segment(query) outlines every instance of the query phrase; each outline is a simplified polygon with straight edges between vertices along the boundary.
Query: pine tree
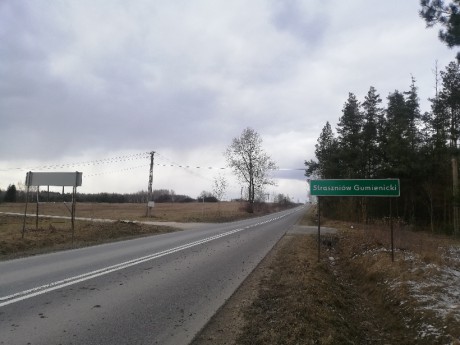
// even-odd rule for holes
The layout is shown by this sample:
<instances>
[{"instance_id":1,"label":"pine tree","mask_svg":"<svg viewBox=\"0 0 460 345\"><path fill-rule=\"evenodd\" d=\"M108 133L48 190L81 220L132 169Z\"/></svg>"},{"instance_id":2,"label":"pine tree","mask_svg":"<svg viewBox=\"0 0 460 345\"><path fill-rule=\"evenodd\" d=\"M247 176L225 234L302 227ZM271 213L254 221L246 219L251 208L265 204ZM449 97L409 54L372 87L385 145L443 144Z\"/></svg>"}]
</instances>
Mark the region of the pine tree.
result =
<instances>
[{"instance_id":1,"label":"pine tree","mask_svg":"<svg viewBox=\"0 0 460 345\"><path fill-rule=\"evenodd\" d=\"M444 111L449 123L449 129L452 173L452 186L454 206L453 207L453 218L454 234L460 234L460 197L458 171L458 163L459 155L458 148L459 132L460 110L460 66L458 62L452 62L447 66L446 70L441 72L442 82L442 89L438 95L440 104L439 103L440 111Z\"/></svg>"},{"instance_id":2,"label":"pine tree","mask_svg":"<svg viewBox=\"0 0 460 345\"><path fill-rule=\"evenodd\" d=\"M315 175L325 179L330 178L340 178L340 163L338 160L338 145L337 140L334 136L330 123L328 121L322 130L315 146L315 155L317 159L317 162L312 160L305 162L306 168L306 176L310 177Z\"/></svg>"},{"instance_id":3,"label":"pine tree","mask_svg":"<svg viewBox=\"0 0 460 345\"><path fill-rule=\"evenodd\" d=\"M17 198L17 190L15 185L13 184L14 185L9 185L5 194L4 199L5 202L16 202Z\"/></svg>"},{"instance_id":4,"label":"pine tree","mask_svg":"<svg viewBox=\"0 0 460 345\"><path fill-rule=\"evenodd\" d=\"M422 18L426 21L427 27L432 27L437 24L443 25L444 29L439 30L439 39L447 44L451 48L455 46L460 46L460 0L454 0L445 5L443 0L422 0L420 1L422 8L419 13ZM457 58L460 62L460 53L458 53Z\"/></svg>"},{"instance_id":5,"label":"pine tree","mask_svg":"<svg viewBox=\"0 0 460 345\"><path fill-rule=\"evenodd\" d=\"M363 153L360 149L362 146L363 117L360 111L360 105L353 93L349 93L349 97L345 103L342 112L342 117L340 117L337 129L339 147L340 159L343 165L345 178L362 178L364 173Z\"/></svg>"},{"instance_id":6,"label":"pine tree","mask_svg":"<svg viewBox=\"0 0 460 345\"><path fill-rule=\"evenodd\" d=\"M451 193L446 194L446 186L451 186L450 167L450 156L448 144L448 122L446 121L445 112L441 110L439 99L437 97L430 100L432 103L432 111L423 115L422 120L424 125L423 130L425 137L423 137L423 143L421 148L420 157L422 163L420 169L423 174L421 184L421 188L424 192L421 199L424 206L428 208L431 229L433 233L435 229L435 220L437 219L448 225L447 213L443 211L444 207L440 208L438 214L436 214L436 205L442 205L447 195L451 195Z\"/></svg>"},{"instance_id":7,"label":"pine tree","mask_svg":"<svg viewBox=\"0 0 460 345\"><path fill-rule=\"evenodd\" d=\"M385 131L387 135L387 140L385 149L385 153L387 161L387 165L385 173L387 176L398 177L408 177L409 173L409 142L408 138L409 128L409 124L405 100L403 94L397 90L388 96L388 103L386 111L387 122Z\"/></svg>"},{"instance_id":8,"label":"pine tree","mask_svg":"<svg viewBox=\"0 0 460 345\"><path fill-rule=\"evenodd\" d=\"M364 167L364 178L375 178L381 162L380 161L382 156L379 151L378 132L378 125L379 121L383 115L380 106L382 101L375 88L371 86L365 98L365 100L362 104L364 121L362 133L362 143Z\"/></svg>"},{"instance_id":9,"label":"pine tree","mask_svg":"<svg viewBox=\"0 0 460 345\"><path fill-rule=\"evenodd\" d=\"M410 90L404 93L406 97L406 101L408 128L408 139L411 150L415 152L419 146L421 141L421 135L418 130L420 123L421 116L420 111L420 107L417 89L415 85L415 80L412 76L412 82L410 88Z\"/></svg>"},{"instance_id":10,"label":"pine tree","mask_svg":"<svg viewBox=\"0 0 460 345\"><path fill-rule=\"evenodd\" d=\"M408 168L408 172L409 178L406 183L407 193L406 198L407 202L406 209L411 220L415 222L417 198L420 191L418 187L422 182L424 172L422 170L424 163L420 153L422 137L419 129L421 125L421 119L419 99L414 77L412 77L411 83L409 91L404 92L405 98L407 122L408 122L407 138L408 146L407 152Z\"/></svg>"},{"instance_id":11,"label":"pine tree","mask_svg":"<svg viewBox=\"0 0 460 345\"><path fill-rule=\"evenodd\" d=\"M393 207L393 212L412 224L430 224L432 231L436 230L435 224L444 225L453 224L455 233L460 233L460 185L458 175L458 161L460 154L459 142L460 138L460 63L452 62L440 74L441 78L436 74L436 95L431 101L431 112L421 115L417 86L413 77L409 89L404 92L396 91L388 95L386 109L381 108L382 101L374 88L371 86L361 106L351 92L345 104L337 128L338 137L334 137L330 123L326 123L317 142L315 153L318 161L305 162L307 177L313 172L323 178L386 178L393 177L401 179L401 196ZM324 198L322 203L324 212L331 217L366 220L373 217L380 217L388 215L388 204L377 198L367 200L363 198Z\"/></svg>"},{"instance_id":12,"label":"pine tree","mask_svg":"<svg viewBox=\"0 0 460 345\"><path fill-rule=\"evenodd\" d=\"M459 132L460 130L459 126L460 116L460 65L456 62L452 62L447 66L445 71L441 71L442 83L442 88L439 94L439 99L449 119L450 125L450 134L451 148L456 151L458 147Z\"/></svg>"}]
</instances>

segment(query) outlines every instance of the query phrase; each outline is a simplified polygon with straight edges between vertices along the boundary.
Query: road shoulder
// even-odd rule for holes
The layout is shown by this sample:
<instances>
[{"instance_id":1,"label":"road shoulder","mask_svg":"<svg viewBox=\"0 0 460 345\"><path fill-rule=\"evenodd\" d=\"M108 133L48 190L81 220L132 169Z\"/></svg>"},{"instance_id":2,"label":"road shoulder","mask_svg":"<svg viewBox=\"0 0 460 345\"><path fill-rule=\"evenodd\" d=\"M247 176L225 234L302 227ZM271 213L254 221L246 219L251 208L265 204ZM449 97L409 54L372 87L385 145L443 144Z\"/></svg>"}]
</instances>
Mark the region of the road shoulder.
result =
<instances>
[{"instance_id":1,"label":"road shoulder","mask_svg":"<svg viewBox=\"0 0 460 345\"><path fill-rule=\"evenodd\" d=\"M244 313L258 297L262 281L268 280L273 271L273 266L278 250L287 244L293 235L285 235L280 240L254 270L244 281L231 297L226 302L211 319L195 338L190 345L227 345L236 344L239 336L245 324L245 317Z\"/></svg>"}]
</instances>

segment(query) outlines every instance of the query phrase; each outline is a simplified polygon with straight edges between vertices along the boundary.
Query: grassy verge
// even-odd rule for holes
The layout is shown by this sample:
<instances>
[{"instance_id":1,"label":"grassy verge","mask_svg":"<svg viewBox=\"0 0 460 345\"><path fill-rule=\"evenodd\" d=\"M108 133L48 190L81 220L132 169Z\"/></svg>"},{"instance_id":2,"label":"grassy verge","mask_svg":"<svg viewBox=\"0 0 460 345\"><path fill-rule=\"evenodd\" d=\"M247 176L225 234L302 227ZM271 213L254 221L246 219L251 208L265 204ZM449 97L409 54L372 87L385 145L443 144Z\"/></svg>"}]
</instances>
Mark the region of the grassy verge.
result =
<instances>
[{"instance_id":1,"label":"grassy verge","mask_svg":"<svg viewBox=\"0 0 460 345\"><path fill-rule=\"evenodd\" d=\"M418 233L398 231L399 243L396 253L396 260L392 264L389 249L389 229L365 227L335 222L324 223L339 228L334 246L324 247L321 262L317 262L315 237L306 235L287 235L270 264L269 273L260 280L257 296L250 305L243 310L243 325L235 344L437 344L458 344L460 340L460 301L458 297L458 286L460 273L459 243L455 240ZM303 222L309 224L313 222L311 213ZM225 344L216 340L215 344Z\"/></svg>"},{"instance_id":2,"label":"grassy verge","mask_svg":"<svg viewBox=\"0 0 460 345\"><path fill-rule=\"evenodd\" d=\"M75 229L73 243L72 238L71 224L69 220L52 220L40 218L38 224L38 228L35 228L35 219L32 226L30 219L27 227L27 231L23 239L21 230L23 222L22 217L0 215L0 260L12 258L20 256L31 255L53 251L93 245L117 240L176 231L177 229L165 226L149 225L127 222L118 221L114 223L100 223L85 221L79 221L75 223Z\"/></svg>"},{"instance_id":3,"label":"grassy verge","mask_svg":"<svg viewBox=\"0 0 460 345\"><path fill-rule=\"evenodd\" d=\"M244 204L236 202L224 202L220 203L174 203L156 204L152 211L151 217L146 217L146 204L116 204L94 203L77 203L76 210L76 217L95 219L105 219L118 220L114 223L95 222L76 220L73 242L70 220L54 218L39 218L37 225L35 217L27 217L24 238L22 238L23 218L25 203L0 203L0 212L7 212L18 213L19 217L0 214L0 260L10 258L90 245L142 236L159 234L179 230L168 226L137 223L132 221L165 222L221 222L237 220L261 215L281 210L280 205L274 204L267 204L257 205L254 213L250 214L245 211ZM39 214L70 217L68 206L63 203L39 203ZM36 211L36 204L32 203L28 207L29 214L34 215Z\"/></svg>"},{"instance_id":4,"label":"grassy verge","mask_svg":"<svg viewBox=\"0 0 460 345\"><path fill-rule=\"evenodd\" d=\"M255 204L254 213L248 213L246 210L246 203L242 202L232 202L204 203L194 202L192 203L156 203L151 210L151 216L147 218L147 208L145 204L124 203L120 204L106 203L76 203L76 217L100 219L132 220L145 221L176 222L224 222L248 218L278 211L287 208L279 204L268 203L264 204ZM59 216L70 216L69 208L71 204L59 203L39 203L39 214ZM23 214L25 209L25 203L0 203L0 212L14 212ZM32 215L36 214L36 203L30 203L28 206L28 213Z\"/></svg>"}]
</instances>

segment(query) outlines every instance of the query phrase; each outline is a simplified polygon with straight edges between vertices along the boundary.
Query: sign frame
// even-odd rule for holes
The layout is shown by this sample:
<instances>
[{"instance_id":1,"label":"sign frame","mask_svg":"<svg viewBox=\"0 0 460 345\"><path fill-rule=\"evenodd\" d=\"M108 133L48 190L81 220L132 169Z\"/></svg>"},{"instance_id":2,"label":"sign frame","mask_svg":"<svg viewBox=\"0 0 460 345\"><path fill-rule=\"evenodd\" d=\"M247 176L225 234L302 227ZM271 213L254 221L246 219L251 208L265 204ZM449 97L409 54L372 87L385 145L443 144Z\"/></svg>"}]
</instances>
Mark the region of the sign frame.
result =
<instances>
[{"instance_id":1,"label":"sign frame","mask_svg":"<svg viewBox=\"0 0 460 345\"><path fill-rule=\"evenodd\" d=\"M320 199L323 197L388 197L390 201L390 220L392 261L394 262L394 240L392 216L392 205L391 198L396 197L400 197L400 180L397 178L389 178L385 179L313 179L309 181L310 191L310 195L317 197L318 203L318 263L320 260L321 234L320 207Z\"/></svg>"},{"instance_id":2,"label":"sign frame","mask_svg":"<svg viewBox=\"0 0 460 345\"><path fill-rule=\"evenodd\" d=\"M26 200L23 223L22 234L22 239L24 239L28 204L29 200L29 193L30 187L37 187L36 217L36 229L38 229L39 207L39 196L40 186L51 186L62 186L64 195L64 186L72 186L72 202L70 211L71 215L72 239L72 245L74 241L75 223L76 193L77 187L82 185L82 177L83 173L78 171L72 172L34 172L30 171L26 173L25 185L27 186L26 193Z\"/></svg>"},{"instance_id":3,"label":"sign frame","mask_svg":"<svg viewBox=\"0 0 460 345\"><path fill-rule=\"evenodd\" d=\"M400 183L399 179L312 179L310 182L310 194L313 196L343 196L378 197L400 197Z\"/></svg>"},{"instance_id":4,"label":"sign frame","mask_svg":"<svg viewBox=\"0 0 460 345\"><path fill-rule=\"evenodd\" d=\"M76 187L82 185L82 172L33 172L29 171L26 175L25 185L29 187L30 186L67 186Z\"/></svg>"}]
</instances>

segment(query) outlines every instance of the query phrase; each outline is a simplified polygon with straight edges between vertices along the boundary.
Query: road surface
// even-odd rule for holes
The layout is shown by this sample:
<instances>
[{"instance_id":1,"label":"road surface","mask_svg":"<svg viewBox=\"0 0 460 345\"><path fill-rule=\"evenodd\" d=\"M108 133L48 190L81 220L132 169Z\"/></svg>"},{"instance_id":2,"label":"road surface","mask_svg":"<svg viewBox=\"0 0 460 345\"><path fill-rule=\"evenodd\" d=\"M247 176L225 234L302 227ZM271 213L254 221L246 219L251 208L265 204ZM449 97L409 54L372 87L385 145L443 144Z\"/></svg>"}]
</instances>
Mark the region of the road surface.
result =
<instances>
[{"instance_id":1,"label":"road surface","mask_svg":"<svg viewBox=\"0 0 460 345\"><path fill-rule=\"evenodd\" d=\"M305 206L254 219L216 225L201 225L194 229L97 246L8 261L0 262L0 344L176 344L188 344L210 318L229 297L287 230L291 229L304 212Z\"/></svg>"}]
</instances>

